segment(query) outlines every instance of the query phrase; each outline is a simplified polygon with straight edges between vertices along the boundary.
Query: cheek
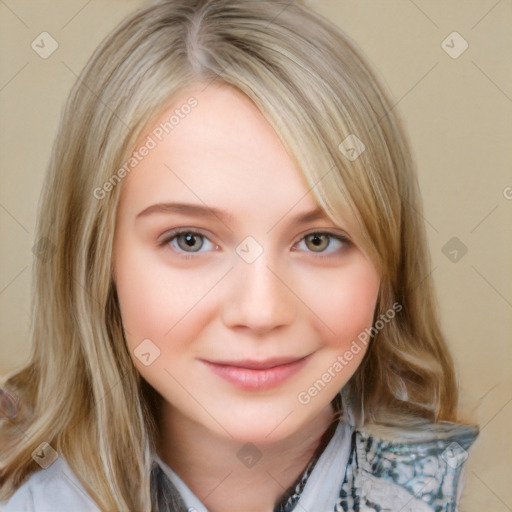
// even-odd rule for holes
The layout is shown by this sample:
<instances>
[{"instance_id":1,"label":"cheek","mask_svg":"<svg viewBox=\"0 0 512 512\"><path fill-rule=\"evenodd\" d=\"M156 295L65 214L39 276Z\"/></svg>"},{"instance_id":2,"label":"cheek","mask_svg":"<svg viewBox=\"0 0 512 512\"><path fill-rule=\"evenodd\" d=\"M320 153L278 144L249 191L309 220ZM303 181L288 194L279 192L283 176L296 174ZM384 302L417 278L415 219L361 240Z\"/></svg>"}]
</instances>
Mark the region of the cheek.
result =
<instances>
[{"instance_id":1,"label":"cheek","mask_svg":"<svg viewBox=\"0 0 512 512\"><path fill-rule=\"evenodd\" d=\"M180 312L175 310L177 305L172 302L175 294L169 293L168 288L170 283L162 280L163 274L160 269L161 265L149 258L147 252L138 248L136 244L130 244L128 239L119 238L115 260L115 279L123 325L125 329L128 342L132 350L144 339L149 338L160 346L160 341L165 333L170 330L176 321L174 317Z\"/></svg>"},{"instance_id":2,"label":"cheek","mask_svg":"<svg viewBox=\"0 0 512 512\"><path fill-rule=\"evenodd\" d=\"M380 281L372 266L359 263L336 275L336 279L317 282L308 292L314 306L314 330L321 335L322 344L302 384L301 390L297 395L297 400L308 412L321 410L350 379L362 361L367 349L370 337L368 333L373 321Z\"/></svg>"},{"instance_id":3,"label":"cheek","mask_svg":"<svg viewBox=\"0 0 512 512\"><path fill-rule=\"evenodd\" d=\"M179 269L173 269L164 263L161 258L153 253L132 246L130 250L125 252L121 258L117 258L115 267L116 285L123 325L131 352L145 339L151 339L161 350L177 352L183 347L188 346L201 326L201 322L191 322L190 318L204 317L205 296L218 278L216 273L202 271L185 272Z\"/></svg>"},{"instance_id":4,"label":"cheek","mask_svg":"<svg viewBox=\"0 0 512 512\"><path fill-rule=\"evenodd\" d=\"M165 328L163 324L165 308L172 312L172 304L168 303L163 292L163 288L152 271L151 266L139 265L135 253L121 262L116 269L116 286L123 323L130 342L135 343L139 337L145 338L160 337ZM168 324L167 329L172 326ZM169 323L172 318L168 318Z\"/></svg>"},{"instance_id":5,"label":"cheek","mask_svg":"<svg viewBox=\"0 0 512 512\"><path fill-rule=\"evenodd\" d=\"M341 270L336 276L332 276L324 281L318 279L306 292L310 298L311 308L314 312L317 320L317 330L323 333L323 338L326 346L330 346L334 349L342 349L372 324L380 283L378 276L373 268L367 262Z\"/></svg>"},{"instance_id":6,"label":"cheek","mask_svg":"<svg viewBox=\"0 0 512 512\"><path fill-rule=\"evenodd\" d=\"M187 321L190 316L200 310L201 304L197 304L197 296L202 296L193 282L186 286L175 272L163 271L162 262L148 256L147 252L133 248L116 261L115 274L116 286L123 326L130 356L138 372L153 388L168 400L180 401L179 386L170 386L175 369L172 362L179 359L184 353L191 353L191 346L198 333L199 325Z\"/></svg>"}]
</instances>

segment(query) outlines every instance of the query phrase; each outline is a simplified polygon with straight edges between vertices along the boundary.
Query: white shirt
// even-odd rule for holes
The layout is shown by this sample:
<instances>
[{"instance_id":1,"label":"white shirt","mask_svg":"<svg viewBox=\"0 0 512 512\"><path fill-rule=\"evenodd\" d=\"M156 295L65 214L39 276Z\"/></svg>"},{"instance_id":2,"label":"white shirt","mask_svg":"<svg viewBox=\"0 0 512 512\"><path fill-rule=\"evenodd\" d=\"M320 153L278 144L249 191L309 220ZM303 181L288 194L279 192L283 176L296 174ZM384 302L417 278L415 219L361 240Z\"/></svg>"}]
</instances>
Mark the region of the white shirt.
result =
<instances>
[{"instance_id":1,"label":"white shirt","mask_svg":"<svg viewBox=\"0 0 512 512\"><path fill-rule=\"evenodd\" d=\"M33 473L17 490L7 502L0 502L0 512L102 512L85 490L68 465L63 457L59 457L56 461L47 468ZM337 434L321 456L314 468L310 481L319 480L325 483L319 496L318 489L311 489L307 483L299 504L307 510L314 510L318 512L331 512L339 492L339 482L343 477L349 453L351 428L340 424L337 428ZM189 509L199 512L208 512L201 502L171 468L156 455L154 459L158 461L165 473L177 488ZM334 472L339 473L336 478L326 478L327 474Z\"/></svg>"},{"instance_id":2,"label":"white shirt","mask_svg":"<svg viewBox=\"0 0 512 512\"><path fill-rule=\"evenodd\" d=\"M356 493L360 500L360 511L377 511L376 504L382 509L409 512L432 512L436 510L454 510L461 488L462 465L467 457L467 451L477 436L476 428L444 422L436 426L431 426L414 442L384 440L360 431L354 431L346 424L339 424L333 436L317 461L300 494L293 510L313 510L317 512L328 512L345 510L348 502L349 510L353 510L351 494ZM101 512L72 471L63 457L59 457L52 465L31 475L19 488L7 502L0 502L0 512ZM175 472L155 454L154 458L179 492L189 510L197 512L209 512ZM378 471L374 474L374 468L394 468L394 473ZM349 455L353 449L354 456L349 465ZM340 495L340 490L344 490L343 499Z\"/></svg>"},{"instance_id":3,"label":"white shirt","mask_svg":"<svg viewBox=\"0 0 512 512\"><path fill-rule=\"evenodd\" d=\"M46 468L31 474L27 481L20 486L7 502L0 502L0 512L102 512L86 491L74 474L63 457L59 456L56 461Z\"/></svg>"}]
</instances>

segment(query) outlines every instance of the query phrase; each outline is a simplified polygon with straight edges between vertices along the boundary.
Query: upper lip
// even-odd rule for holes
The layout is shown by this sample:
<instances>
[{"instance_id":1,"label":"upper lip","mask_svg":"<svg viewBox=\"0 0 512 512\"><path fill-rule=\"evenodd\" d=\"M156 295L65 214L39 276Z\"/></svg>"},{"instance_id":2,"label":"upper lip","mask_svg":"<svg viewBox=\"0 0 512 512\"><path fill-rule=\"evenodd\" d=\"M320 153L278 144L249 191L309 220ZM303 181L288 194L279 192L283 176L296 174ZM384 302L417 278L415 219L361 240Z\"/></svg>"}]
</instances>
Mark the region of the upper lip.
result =
<instances>
[{"instance_id":1,"label":"upper lip","mask_svg":"<svg viewBox=\"0 0 512 512\"><path fill-rule=\"evenodd\" d=\"M294 357L279 357L262 360L248 359L229 361L219 361L205 360L207 363L224 366L230 366L248 369L263 370L270 369L275 367L297 362L308 357L307 354L306 356Z\"/></svg>"}]
</instances>

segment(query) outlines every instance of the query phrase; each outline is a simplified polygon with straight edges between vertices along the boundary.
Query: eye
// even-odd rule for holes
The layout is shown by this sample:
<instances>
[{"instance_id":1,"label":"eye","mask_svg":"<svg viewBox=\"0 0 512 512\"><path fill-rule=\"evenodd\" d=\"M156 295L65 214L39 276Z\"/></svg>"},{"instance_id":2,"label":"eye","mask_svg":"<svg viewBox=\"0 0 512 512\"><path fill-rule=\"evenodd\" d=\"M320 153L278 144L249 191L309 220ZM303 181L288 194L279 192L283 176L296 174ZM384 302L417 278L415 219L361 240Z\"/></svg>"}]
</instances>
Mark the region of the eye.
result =
<instances>
[{"instance_id":1,"label":"eye","mask_svg":"<svg viewBox=\"0 0 512 512\"><path fill-rule=\"evenodd\" d=\"M306 235L299 243L299 249L303 242L309 252L324 253L330 253L340 249L350 244L349 240L343 236L325 232L314 232Z\"/></svg>"},{"instance_id":2,"label":"eye","mask_svg":"<svg viewBox=\"0 0 512 512\"><path fill-rule=\"evenodd\" d=\"M215 247L209 239L204 235L195 231L189 230L185 230L177 231L177 230L167 234L161 245L169 245L174 249L179 252L196 253L211 250Z\"/></svg>"},{"instance_id":3,"label":"eye","mask_svg":"<svg viewBox=\"0 0 512 512\"><path fill-rule=\"evenodd\" d=\"M175 237L176 242L179 248L187 252L197 252L201 249L204 244L204 239L201 235L190 232L191 233L181 233Z\"/></svg>"}]
</instances>

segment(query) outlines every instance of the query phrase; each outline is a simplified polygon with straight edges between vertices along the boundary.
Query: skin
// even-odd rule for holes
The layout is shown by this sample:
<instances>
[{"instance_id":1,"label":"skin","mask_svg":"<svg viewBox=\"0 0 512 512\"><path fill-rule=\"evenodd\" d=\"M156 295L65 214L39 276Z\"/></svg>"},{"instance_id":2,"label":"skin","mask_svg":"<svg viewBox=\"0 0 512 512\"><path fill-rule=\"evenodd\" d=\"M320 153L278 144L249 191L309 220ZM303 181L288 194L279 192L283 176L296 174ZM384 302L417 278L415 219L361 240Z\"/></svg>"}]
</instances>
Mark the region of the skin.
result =
<instances>
[{"instance_id":1,"label":"skin","mask_svg":"<svg viewBox=\"0 0 512 512\"><path fill-rule=\"evenodd\" d=\"M298 478L319 445L320 438L334 418L330 402L355 371L364 356L364 346L307 405L298 401L299 393L309 389L347 349L360 332L371 325L379 289L380 277L357 241L361 236L355 219L346 216L336 225L324 215L305 222L294 222L295 216L318 208L306 182L269 123L247 97L228 85L193 86L159 117L141 141L193 94L199 103L123 180L114 241L113 269L130 356L141 375L164 399L160 417L161 436L158 452L212 512L269 512L282 494ZM213 373L203 360L265 359L283 357L309 357L299 371L272 389L242 390ZM231 218L168 211L136 216L153 204L171 202L187 203L225 210ZM160 355L147 367L134 354L135 348L147 338L160 350ZM264 251L249 264L236 251L238 245L250 235ZM263 456L252 468L245 467L236 455L244 443L253 443ZM188 251L182 237L166 242L173 228L188 228L206 236L190 239L199 252ZM315 246L308 234L327 231L334 234ZM337 242L336 235L346 236L350 242Z\"/></svg>"}]
</instances>

